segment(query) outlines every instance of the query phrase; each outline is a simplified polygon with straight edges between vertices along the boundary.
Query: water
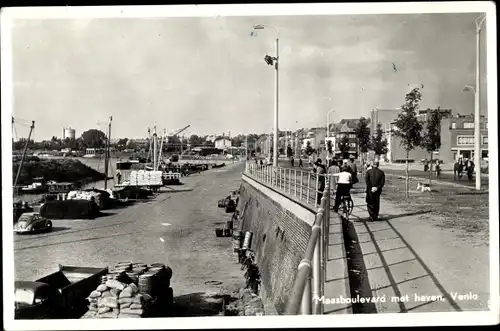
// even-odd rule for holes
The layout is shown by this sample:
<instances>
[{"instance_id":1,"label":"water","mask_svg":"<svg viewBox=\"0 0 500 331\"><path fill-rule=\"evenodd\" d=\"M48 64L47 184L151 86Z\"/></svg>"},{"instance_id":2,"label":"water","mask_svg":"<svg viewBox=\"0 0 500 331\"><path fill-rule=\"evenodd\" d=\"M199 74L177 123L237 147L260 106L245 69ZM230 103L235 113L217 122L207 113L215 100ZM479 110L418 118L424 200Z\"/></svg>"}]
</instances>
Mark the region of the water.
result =
<instances>
[{"instance_id":1,"label":"water","mask_svg":"<svg viewBox=\"0 0 500 331\"><path fill-rule=\"evenodd\" d=\"M104 173L104 158L87 158L79 157L77 158L73 158L78 160L84 164L94 169L99 172ZM115 184L116 163L120 158L111 158L108 171L108 176L114 178L108 181L107 188L113 188ZM14 200L22 200L31 203L38 201L42 198L44 194L21 194L14 197ZM100 181L84 184L82 188L85 189L91 188L104 189L105 183L104 179ZM128 177L129 170L122 170L122 179Z\"/></svg>"}]
</instances>

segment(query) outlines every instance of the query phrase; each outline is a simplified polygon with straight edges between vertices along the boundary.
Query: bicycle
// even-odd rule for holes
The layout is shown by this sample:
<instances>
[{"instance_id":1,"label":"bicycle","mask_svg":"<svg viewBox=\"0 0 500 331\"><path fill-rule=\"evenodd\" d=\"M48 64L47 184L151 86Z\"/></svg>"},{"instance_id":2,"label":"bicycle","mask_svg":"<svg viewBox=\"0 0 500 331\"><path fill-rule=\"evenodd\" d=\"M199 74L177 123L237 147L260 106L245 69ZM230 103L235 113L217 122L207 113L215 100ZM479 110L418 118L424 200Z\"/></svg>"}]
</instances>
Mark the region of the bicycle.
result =
<instances>
[{"instance_id":1,"label":"bicycle","mask_svg":"<svg viewBox=\"0 0 500 331\"><path fill-rule=\"evenodd\" d=\"M349 195L341 196L340 206L340 210L342 215L347 219L348 219L353 210L354 205L353 202L352 198L349 193Z\"/></svg>"}]
</instances>

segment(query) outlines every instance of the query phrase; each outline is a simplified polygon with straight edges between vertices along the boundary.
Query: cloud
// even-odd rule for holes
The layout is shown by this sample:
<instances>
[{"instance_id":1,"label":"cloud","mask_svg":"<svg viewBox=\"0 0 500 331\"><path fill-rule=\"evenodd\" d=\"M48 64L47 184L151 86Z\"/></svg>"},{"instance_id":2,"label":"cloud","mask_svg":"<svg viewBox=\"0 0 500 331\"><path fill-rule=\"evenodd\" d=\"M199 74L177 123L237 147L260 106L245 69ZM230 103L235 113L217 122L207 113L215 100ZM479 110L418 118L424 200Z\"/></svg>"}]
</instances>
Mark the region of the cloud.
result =
<instances>
[{"instance_id":1,"label":"cloud","mask_svg":"<svg viewBox=\"0 0 500 331\"><path fill-rule=\"evenodd\" d=\"M254 24L268 24L280 29L280 125L288 127L320 125L329 109L336 108L338 118L366 116L375 105L386 108L398 107L402 104L409 83L424 83L423 105L450 107L462 113L469 112L471 95L462 92L460 88L474 80L474 27L469 25L471 14L447 15L381 15L182 18L62 20L24 21L13 29L15 111L20 117L37 120L37 132L46 137L59 134L62 125L72 125L80 133L112 114L114 118L114 133L118 136L144 136L148 126L156 120L173 129L192 124L192 132L204 133L231 132L258 132L271 129L273 122L274 96L274 69L263 61L264 54L274 54L274 32L263 30L255 38L248 36ZM393 72L392 61L399 71Z\"/></svg>"}]
</instances>

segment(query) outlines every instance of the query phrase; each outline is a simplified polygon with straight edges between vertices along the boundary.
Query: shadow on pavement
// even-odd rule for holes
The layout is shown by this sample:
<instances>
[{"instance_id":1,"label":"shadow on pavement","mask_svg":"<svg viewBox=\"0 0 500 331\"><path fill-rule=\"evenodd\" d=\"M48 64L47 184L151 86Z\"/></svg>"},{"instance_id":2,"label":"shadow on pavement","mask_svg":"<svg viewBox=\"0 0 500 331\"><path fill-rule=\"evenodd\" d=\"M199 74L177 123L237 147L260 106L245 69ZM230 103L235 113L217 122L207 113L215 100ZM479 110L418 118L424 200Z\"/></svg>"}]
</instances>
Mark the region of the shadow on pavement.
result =
<instances>
[{"instance_id":1,"label":"shadow on pavement","mask_svg":"<svg viewBox=\"0 0 500 331\"><path fill-rule=\"evenodd\" d=\"M362 218L355 215L351 215L358 220L352 223L362 223L367 232L360 232L356 231L358 235L368 235L368 239L360 243L372 243L374 251L367 252L363 252L362 256L375 255L380 259L380 265L368 267L364 271L379 269L383 269L388 278L388 285L372 288L371 291L376 292L388 288L392 288L396 297L402 297L405 293L401 290L400 286L405 286L410 282L423 278L429 278L444 299L451 307L455 311L462 311L462 309L445 289L434 274L415 251L393 225L390 220L406 216L421 215L431 211L422 211L420 212L396 215L385 215L379 222L367 222L365 217ZM417 276L400 281L396 281L398 270L396 266L405 265L408 270L415 270L414 262L418 263L423 269L422 273ZM405 313L433 303L434 301L428 301L408 309L406 303L401 301L397 303L400 313ZM375 233L380 231L389 232L386 238L380 237ZM395 250L401 250L394 261L394 254L386 255ZM390 244L391 240L398 239L401 243ZM392 257L392 261L388 263L387 259ZM384 224L383 228L374 228ZM366 282L370 283L367 276ZM359 209L367 211L366 209L360 208Z\"/></svg>"},{"instance_id":2,"label":"shadow on pavement","mask_svg":"<svg viewBox=\"0 0 500 331\"><path fill-rule=\"evenodd\" d=\"M228 304L232 300L230 295L211 295L207 296L203 291L179 296L174 298L174 303L171 315L173 317L185 317L208 316L213 316L218 315L223 312L224 306Z\"/></svg>"}]
</instances>

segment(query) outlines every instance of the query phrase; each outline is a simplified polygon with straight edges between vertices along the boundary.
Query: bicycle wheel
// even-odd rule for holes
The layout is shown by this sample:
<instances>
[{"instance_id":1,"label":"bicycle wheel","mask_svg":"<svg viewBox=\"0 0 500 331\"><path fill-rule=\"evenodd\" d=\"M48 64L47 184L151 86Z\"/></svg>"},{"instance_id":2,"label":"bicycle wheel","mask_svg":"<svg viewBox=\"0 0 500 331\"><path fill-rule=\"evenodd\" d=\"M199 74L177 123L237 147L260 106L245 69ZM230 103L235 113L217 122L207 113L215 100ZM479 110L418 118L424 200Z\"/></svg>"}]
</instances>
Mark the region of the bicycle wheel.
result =
<instances>
[{"instance_id":1,"label":"bicycle wheel","mask_svg":"<svg viewBox=\"0 0 500 331\"><path fill-rule=\"evenodd\" d=\"M353 199L349 199L348 201L347 199L348 211L348 215L350 215L351 214L353 210L354 204L352 200Z\"/></svg>"},{"instance_id":2,"label":"bicycle wheel","mask_svg":"<svg viewBox=\"0 0 500 331\"><path fill-rule=\"evenodd\" d=\"M342 208L341 206L342 211L342 215L347 219L349 216L348 201L345 199L343 199L342 202Z\"/></svg>"}]
</instances>

